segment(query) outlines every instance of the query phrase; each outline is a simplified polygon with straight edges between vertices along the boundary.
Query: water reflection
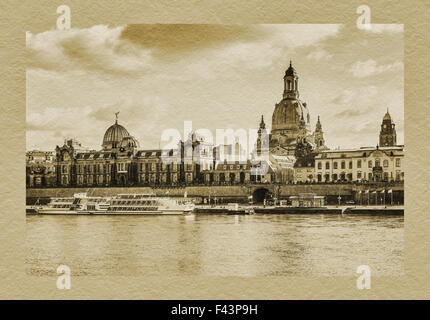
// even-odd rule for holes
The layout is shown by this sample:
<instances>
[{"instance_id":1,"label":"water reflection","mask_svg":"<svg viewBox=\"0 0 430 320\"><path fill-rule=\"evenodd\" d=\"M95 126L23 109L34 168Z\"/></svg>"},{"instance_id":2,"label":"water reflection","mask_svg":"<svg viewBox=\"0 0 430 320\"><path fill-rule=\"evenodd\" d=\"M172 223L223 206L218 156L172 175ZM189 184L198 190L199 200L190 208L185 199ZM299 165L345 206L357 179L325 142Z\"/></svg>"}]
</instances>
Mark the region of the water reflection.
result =
<instances>
[{"instance_id":1,"label":"water reflection","mask_svg":"<svg viewBox=\"0 0 430 320\"><path fill-rule=\"evenodd\" d=\"M213 215L164 216L27 216L27 273L35 275L54 275L58 265L65 264L72 268L74 275L194 275L217 276L318 275L352 275L358 265L366 264L372 267L372 273L390 275L403 273L403 217L393 216L294 215L256 215L249 216Z\"/></svg>"}]
</instances>

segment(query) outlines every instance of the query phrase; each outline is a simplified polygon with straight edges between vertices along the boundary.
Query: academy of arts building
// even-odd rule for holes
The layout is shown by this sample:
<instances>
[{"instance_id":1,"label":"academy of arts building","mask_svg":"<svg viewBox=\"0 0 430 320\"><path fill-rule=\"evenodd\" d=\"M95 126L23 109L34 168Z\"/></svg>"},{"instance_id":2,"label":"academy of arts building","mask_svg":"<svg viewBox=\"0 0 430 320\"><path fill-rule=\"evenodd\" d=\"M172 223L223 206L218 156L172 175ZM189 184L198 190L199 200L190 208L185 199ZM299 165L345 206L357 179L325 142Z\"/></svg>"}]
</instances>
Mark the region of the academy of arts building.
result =
<instances>
[{"instance_id":1,"label":"academy of arts building","mask_svg":"<svg viewBox=\"0 0 430 320\"><path fill-rule=\"evenodd\" d=\"M141 150L137 139L130 134L124 122L118 124L118 119L108 127L102 139L100 150L89 150L73 139L66 139L62 146L57 146L55 151L28 151L26 155L26 187L95 187L118 186L154 186L215 185L290 184L384 183L402 182L404 178L404 145L397 145L395 125L388 111L382 118L380 133L375 132L375 146L355 149L342 149L329 150L326 146L320 116L313 131L310 125L310 113L309 106L299 98L299 78L291 63L283 76L284 88L281 101L276 104L273 112L271 132L267 132L263 117L261 117L254 154L257 155L267 148L269 156L265 161L268 169L260 174L253 174L255 164L252 160L231 163L219 155L241 153L237 145L212 145L192 133L186 141L181 141L176 149L168 150ZM268 136L269 145L264 145L261 138L264 134ZM176 160L169 164L162 160L167 156Z\"/></svg>"}]
</instances>

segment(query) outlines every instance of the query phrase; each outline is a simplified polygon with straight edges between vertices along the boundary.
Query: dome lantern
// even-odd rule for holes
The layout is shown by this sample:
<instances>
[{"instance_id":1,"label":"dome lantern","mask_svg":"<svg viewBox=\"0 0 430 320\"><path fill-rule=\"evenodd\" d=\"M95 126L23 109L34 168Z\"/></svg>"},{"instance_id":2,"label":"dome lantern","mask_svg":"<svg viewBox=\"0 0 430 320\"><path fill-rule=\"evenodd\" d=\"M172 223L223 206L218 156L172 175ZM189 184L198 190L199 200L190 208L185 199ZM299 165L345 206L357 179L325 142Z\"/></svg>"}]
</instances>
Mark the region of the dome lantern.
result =
<instances>
[{"instance_id":1,"label":"dome lantern","mask_svg":"<svg viewBox=\"0 0 430 320\"><path fill-rule=\"evenodd\" d=\"M292 61L290 59L290 64L284 75L284 89L283 98L286 99L295 99L299 97L298 86L298 77L296 72L292 65Z\"/></svg>"}]
</instances>

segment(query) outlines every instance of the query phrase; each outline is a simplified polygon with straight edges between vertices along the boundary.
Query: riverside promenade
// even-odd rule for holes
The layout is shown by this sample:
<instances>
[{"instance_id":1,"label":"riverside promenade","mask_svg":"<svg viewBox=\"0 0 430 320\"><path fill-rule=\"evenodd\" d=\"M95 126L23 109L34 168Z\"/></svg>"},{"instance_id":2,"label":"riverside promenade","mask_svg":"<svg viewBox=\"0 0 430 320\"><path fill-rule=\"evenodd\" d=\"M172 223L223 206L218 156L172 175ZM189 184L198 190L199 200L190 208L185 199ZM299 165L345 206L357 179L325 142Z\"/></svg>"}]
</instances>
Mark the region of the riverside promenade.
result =
<instances>
[{"instance_id":1,"label":"riverside promenade","mask_svg":"<svg viewBox=\"0 0 430 320\"><path fill-rule=\"evenodd\" d=\"M94 196L113 196L119 194L153 194L157 196L184 197L184 196L195 199L196 204L213 202L220 203L248 203L251 196L254 203L262 203L265 198L274 197L278 199L287 199L291 196L295 196L304 193L313 193L320 196L324 196L325 200L328 205L347 205L347 201L353 201L357 204L364 204L374 205L376 200L378 205L383 202L380 200L382 190L392 190L393 198L393 204L403 204L404 187L402 183L387 184L381 183L364 184L348 183L323 183L301 184L262 184L230 185L200 185L178 186L146 186L124 187L60 187L26 188L26 195L27 205L32 204L38 200L43 202L49 200L50 197L72 197L74 193L85 192ZM386 194L385 204L391 204L391 195ZM379 193L377 195L372 193L365 195L366 190L375 191Z\"/></svg>"}]
</instances>

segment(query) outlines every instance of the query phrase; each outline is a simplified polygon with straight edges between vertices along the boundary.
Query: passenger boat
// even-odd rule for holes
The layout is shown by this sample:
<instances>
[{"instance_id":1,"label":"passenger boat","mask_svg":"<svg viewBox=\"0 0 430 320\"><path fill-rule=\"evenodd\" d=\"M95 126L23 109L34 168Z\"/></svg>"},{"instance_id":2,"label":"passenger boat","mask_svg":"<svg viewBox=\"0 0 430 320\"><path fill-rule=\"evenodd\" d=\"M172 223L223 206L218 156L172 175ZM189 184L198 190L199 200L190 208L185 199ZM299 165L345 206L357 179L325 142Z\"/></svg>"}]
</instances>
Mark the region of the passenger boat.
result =
<instances>
[{"instance_id":1,"label":"passenger boat","mask_svg":"<svg viewBox=\"0 0 430 320\"><path fill-rule=\"evenodd\" d=\"M187 199L174 199L166 197L158 197L151 194L121 194L111 197L100 197L88 196L87 193L75 193L73 197L69 197L51 198L47 206L36 207L37 214L64 214L68 215L79 214L86 214L121 215L161 215L184 214L194 211L194 204Z\"/></svg>"}]
</instances>

